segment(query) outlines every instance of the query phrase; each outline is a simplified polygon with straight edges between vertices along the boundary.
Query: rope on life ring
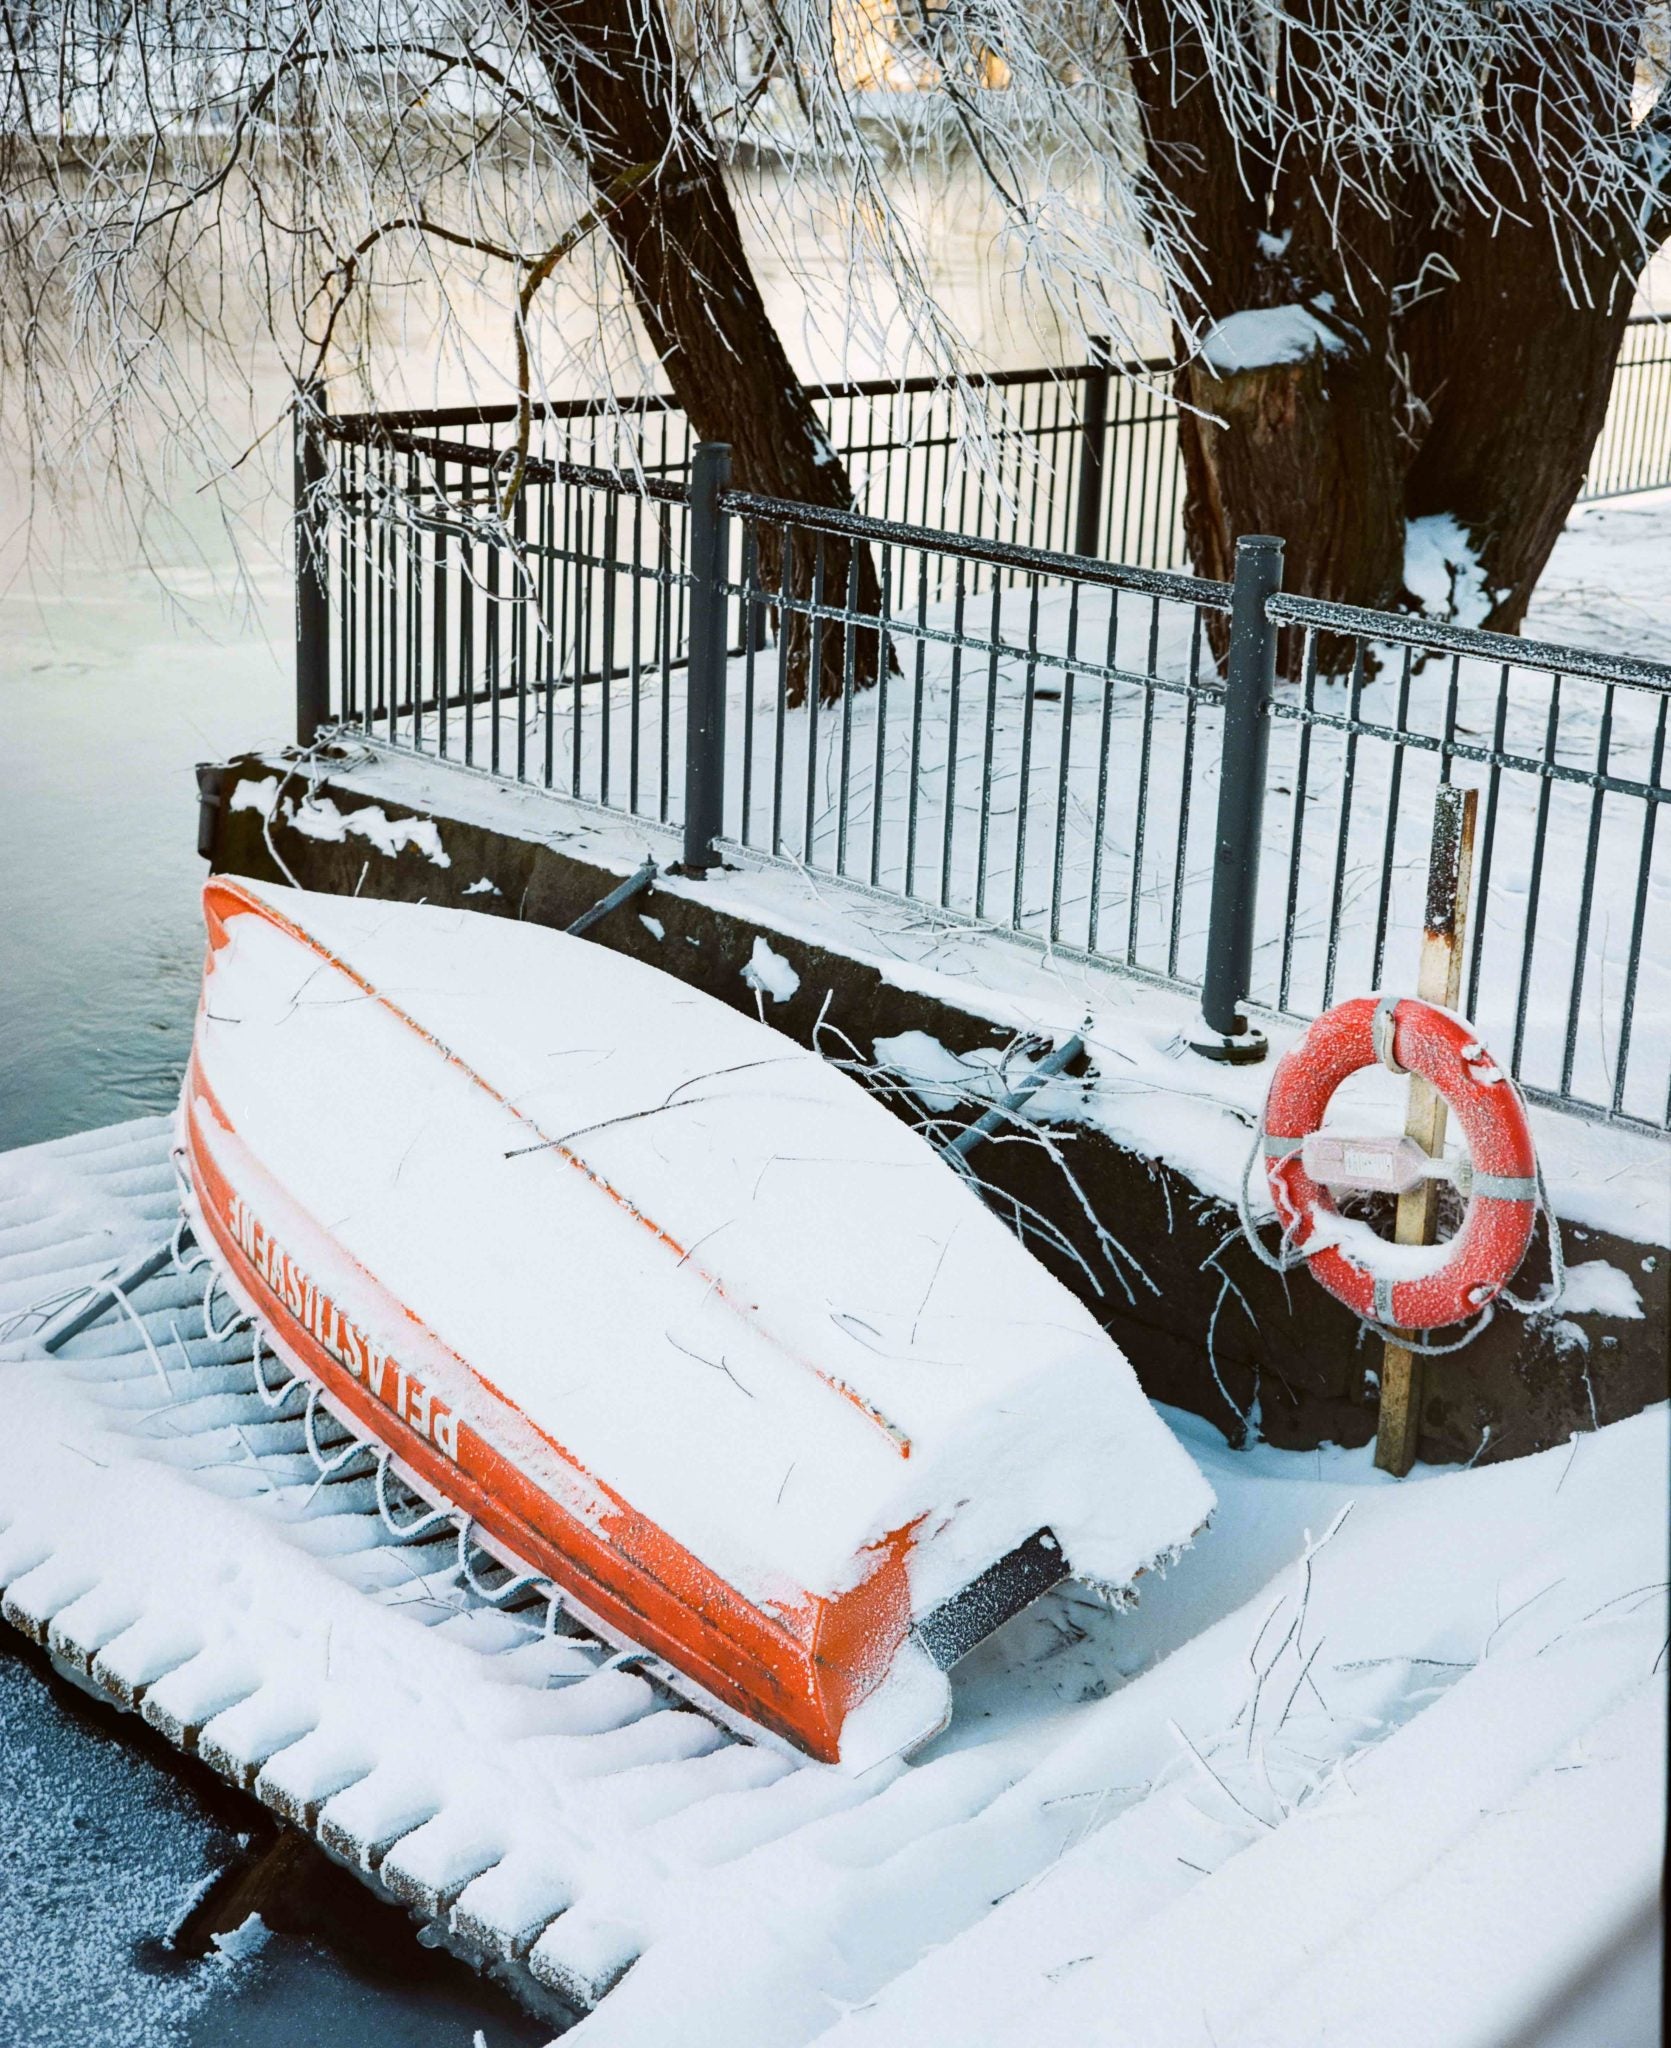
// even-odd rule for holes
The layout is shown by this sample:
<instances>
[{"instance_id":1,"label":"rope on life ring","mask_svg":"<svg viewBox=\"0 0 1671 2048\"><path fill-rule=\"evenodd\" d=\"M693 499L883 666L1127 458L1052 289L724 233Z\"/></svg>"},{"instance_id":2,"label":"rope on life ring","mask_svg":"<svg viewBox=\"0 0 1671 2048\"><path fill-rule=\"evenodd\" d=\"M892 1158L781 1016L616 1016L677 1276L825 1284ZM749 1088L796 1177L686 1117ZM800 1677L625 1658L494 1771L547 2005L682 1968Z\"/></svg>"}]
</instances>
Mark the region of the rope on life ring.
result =
<instances>
[{"instance_id":1,"label":"rope on life ring","mask_svg":"<svg viewBox=\"0 0 1671 2048\"><path fill-rule=\"evenodd\" d=\"M1519 1091L1491 1060L1467 1022L1419 998L1357 998L1336 1006L1313 1023L1277 1066L1243 1175L1240 1208L1243 1231L1260 1261L1282 1273L1303 1264L1370 1329L1425 1353L1461 1350L1487 1326L1499 1300L1520 1313L1549 1312L1564 1291L1564 1254ZM1397 1073L1420 1074L1444 1098L1467 1143L1472 1168L1464 1178L1468 1209L1444 1260L1428 1272L1398 1276L1372 1269L1339 1244L1326 1219L1340 1215L1328 1185L1306 1169L1307 1140L1318 1134L1333 1094L1350 1075L1379 1062ZM1551 1243L1553 1296L1531 1304L1504 1291L1529 1249L1540 1208L1546 1217ZM1282 1249L1273 1256L1259 1240L1250 1215L1249 1190L1254 1164L1262 1159L1282 1236ZM1467 1323L1471 1326L1453 1343L1413 1343L1407 1333ZM1387 1149L1400 1141L1342 1141ZM1348 1178L1335 1185L1377 1185Z\"/></svg>"}]
</instances>

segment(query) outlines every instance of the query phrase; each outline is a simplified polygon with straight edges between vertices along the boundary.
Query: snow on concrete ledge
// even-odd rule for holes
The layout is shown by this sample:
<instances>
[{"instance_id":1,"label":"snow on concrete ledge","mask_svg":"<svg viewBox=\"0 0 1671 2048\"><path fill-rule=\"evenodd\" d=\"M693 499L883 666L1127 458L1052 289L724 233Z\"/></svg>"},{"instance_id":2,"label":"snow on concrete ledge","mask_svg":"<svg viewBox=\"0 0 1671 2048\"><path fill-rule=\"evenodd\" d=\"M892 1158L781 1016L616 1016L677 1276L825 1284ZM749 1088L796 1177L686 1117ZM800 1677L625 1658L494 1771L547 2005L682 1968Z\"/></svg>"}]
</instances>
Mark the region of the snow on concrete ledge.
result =
<instances>
[{"instance_id":1,"label":"snow on concrete ledge","mask_svg":"<svg viewBox=\"0 0 1671 2048\"><path fill-rule=\"evenodd\" d=\"M1193 998L913 903L891 899L729 846L726 865L697 882L667 872L681 855L678 835L649 821L609 815L537 789L508 786L446 763L366 747L328 771L333 785L403 808L449 816L554 848L625 878L652 855L660 867L656 891L711 905L767 934L826 948L873 968L892 984L989 1019L997 1028L1058 1038L1081 1029L1095 1070L1092 1084L1053 1096L1048 1111L1092 1124L1122 1145L1184 1173L1203 1193L1233 1204L1272 1068L1304 1027L1262 1016L1272 1050L1265 1064L1239 1068L1208 1062L1188 1050L1186 1038L1197 1017ZM1532 1104L1529 1113L1551 1198L1560 1218L1648 1246L1671 1247L1671 1141ZM1384 1109L1389 1131L1403 1123L1403 1086L1390 1073L1359 1076L1353 1091L1364 1108Z\"/></svg>"}]
</instances>

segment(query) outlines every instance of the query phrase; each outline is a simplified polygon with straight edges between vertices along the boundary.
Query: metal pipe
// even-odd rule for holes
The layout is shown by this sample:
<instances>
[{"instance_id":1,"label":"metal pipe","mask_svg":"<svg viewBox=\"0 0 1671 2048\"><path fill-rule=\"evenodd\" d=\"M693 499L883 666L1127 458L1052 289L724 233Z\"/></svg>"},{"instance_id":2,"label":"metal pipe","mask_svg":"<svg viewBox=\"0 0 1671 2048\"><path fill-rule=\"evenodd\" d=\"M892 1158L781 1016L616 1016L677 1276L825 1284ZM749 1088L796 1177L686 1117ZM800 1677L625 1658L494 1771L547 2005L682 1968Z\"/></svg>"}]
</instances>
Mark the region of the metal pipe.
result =
<instances>
[{"instance_id":1,"label":"metal pipe","mask_svg":"<svg viewBox=\"0 0 1671 2048\"><path fill-rule=\"evenodd\" d=\"M1018 1086L944 1147L947 1153L962 1158L1006 1123L1015 1120L1020 1110L1045 1083L1059 1074L1085 1050L1082 1036L1076 1033L1038 1062Z\"/></svg>"},{"instance_id":2,"label":"metal pipe","mask_svg":"<svg viewBox=\"0 0 1671 2048\"><path fill-rule=\"evenodd\" d=\"M1262 1060L1266 1049L1263 1034L1250 1030L1242 1008L1250 987L1269 729L1268 707L1274 687L1278 629L1267 615L1267 603L1281 588L1284 541L1267 535L1238 538L1224 706L1219 802L1202 1003L1203 1029L1192 1042L1207 1057L1238 1065Z\"/></svg>"},{"instance_id":3,"label":"metal pipe","mask_svg":"<svg viewBox=\"0 0 1671 2048\"><path fill-rule=\"evenodd\" d=\"M656 862L648 859L640 868L582 913L565 928L568 935L581 937L612 912L648 889L657 874Z\"/></svg>"},{"instance_id":4,"label":"metal pipe","mask_svg":"<svg viewBox=\"0 0 1671 2048\"><path fill-rule=\"evenodd\" d=\"M691 595L689 616L686 735L686 794L683 869L698 876L719 862L714 843L723 831L724 801L727 617L728 515L721 502L730 482L730 447L725 443L702 443L695 450L691 471L688 556Z\"/></svg>"},{"instance_id":5,"label":"metal pipe","mask_svg":"<svg viewBox=\"0 0 1671 2048\"><path fill-rule=\"evenodd\" d=\"M163 1270L174 1256L174 1241L172 1236L161 1245L150 1250L113 1276L94 1284L84 1299L62 1311L37 1334L36 1341L44 1352L51 1353L96 1322L121 1294L127 1294Z\"/></svg>"}]
</instances>

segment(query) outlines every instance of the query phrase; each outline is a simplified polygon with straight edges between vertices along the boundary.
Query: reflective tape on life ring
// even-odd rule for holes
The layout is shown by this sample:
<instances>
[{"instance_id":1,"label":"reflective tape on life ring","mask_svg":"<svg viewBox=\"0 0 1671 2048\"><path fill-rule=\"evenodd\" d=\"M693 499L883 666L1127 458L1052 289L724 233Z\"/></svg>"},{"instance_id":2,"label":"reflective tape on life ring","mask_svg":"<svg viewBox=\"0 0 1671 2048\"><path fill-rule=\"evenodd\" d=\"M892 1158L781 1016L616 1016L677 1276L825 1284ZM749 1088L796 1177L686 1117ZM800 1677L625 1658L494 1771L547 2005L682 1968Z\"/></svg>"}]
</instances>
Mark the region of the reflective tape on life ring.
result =
<instances>
[{"instance_id":1,"label":"reflective tape on life ring","mask_svg":"<svg viewBox=\"0 0 1671 2048\"><path fill-rule=\"evenodd\" d=\"M1518 1269L1529 1247L1536 1220L1537 1170L1529 1123L1519 1093L1483 1051L1470 1025L1423 1000L1363 997L1337 1005L1314 1023L1275 1069L1265 1111L1264 1153L1271 1196L1288 1243L1305 1256L1314 1278L1361 1316L1411 1331L1433 1329L1465 1321L1494 1298ZM1466 1142L1474 1168L1466 1214L1443 1262L1434 1271L1400 1278L1373 1272L1335 1243L1324 1219L1339 1214L1329 1191L1305 1173L1300 1146L1320 1126L1335 1091L1352 1074L1381 1061L1425 1078L1445 1100Z\"/></svg>"}]
</instances>

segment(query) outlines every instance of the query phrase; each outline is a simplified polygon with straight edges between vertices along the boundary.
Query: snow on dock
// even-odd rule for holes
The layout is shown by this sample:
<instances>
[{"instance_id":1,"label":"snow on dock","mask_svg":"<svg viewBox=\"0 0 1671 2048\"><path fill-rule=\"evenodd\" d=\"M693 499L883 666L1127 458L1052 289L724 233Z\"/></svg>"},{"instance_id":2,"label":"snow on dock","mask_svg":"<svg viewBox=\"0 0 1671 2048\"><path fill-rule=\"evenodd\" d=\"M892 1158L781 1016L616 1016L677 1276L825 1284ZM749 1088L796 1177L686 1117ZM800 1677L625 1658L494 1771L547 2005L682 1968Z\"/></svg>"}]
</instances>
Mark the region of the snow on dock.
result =
<instances>
[{"instance_id":1,"label":"snow on dock","mask_svg":"<svg viewBox=\"0 0 1671 2048\"><path fill-rule=\"evenodd\" d=\"M738 1743L585 1637L549 1632L543 1602L501 1611L460 1566L455 1530L432 1525L401 1543L379 1515L369 1458L355 1453L321 1478L296 1400L269 1409L252 1386L250 1337L205 1331L202 1275L166 1261L48 1353L39 1338L168 1239L177 1213L165 1122L152 1119L0 1157L0 1581L5 1616L74 1673L242 1786L552 2014L589 2010L576 2038L611 2043L1048 2042L1504 2041L1654 1897L1664 1796L1666 1410L1661 1408L1521 1461L1389 1483L1358 1453L1229 1453L1192 1417L1169 1415L1220 1496L1215 1525L1130 1614L1116 1614L1071 1586L1047 1597L959 1667L953 1728L918 1760L854 1777Z\"/></svg>"}]
</instances>

